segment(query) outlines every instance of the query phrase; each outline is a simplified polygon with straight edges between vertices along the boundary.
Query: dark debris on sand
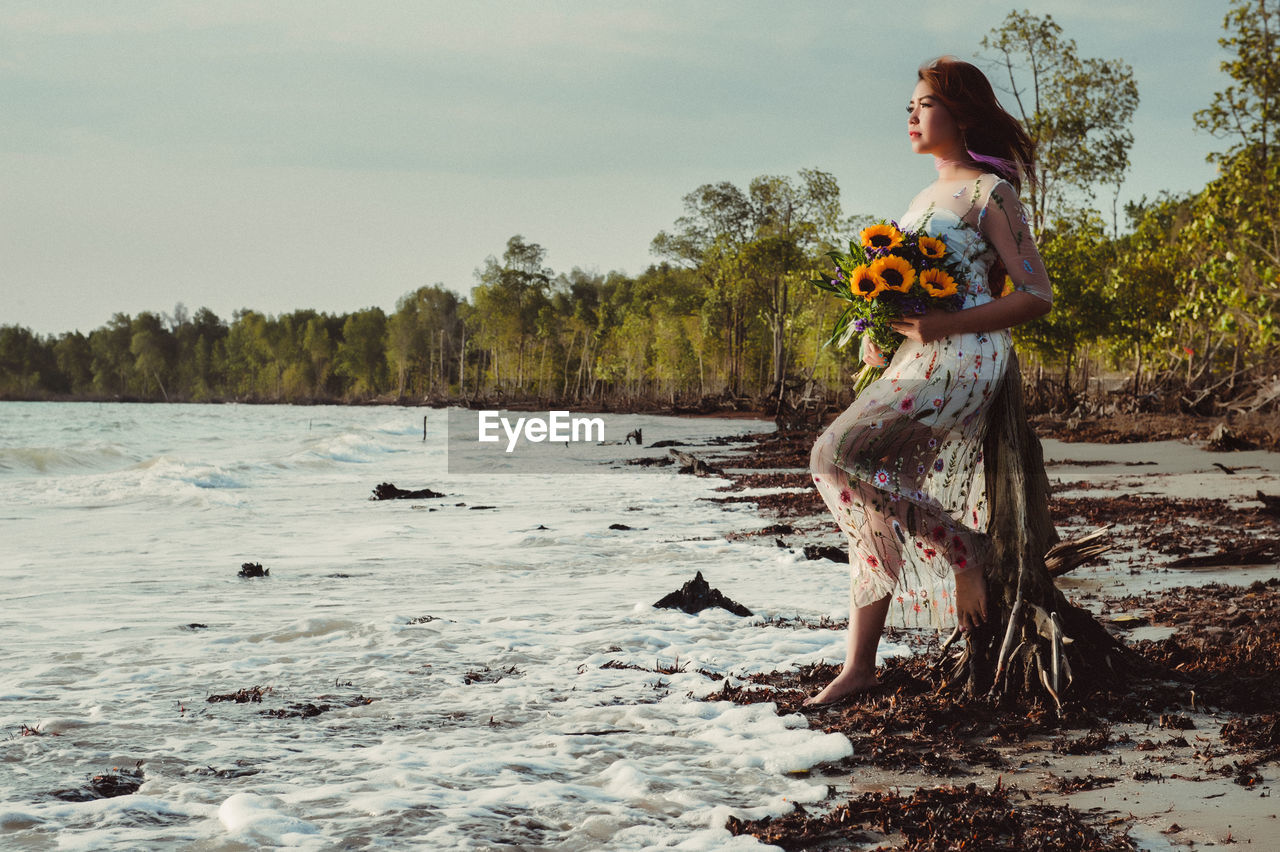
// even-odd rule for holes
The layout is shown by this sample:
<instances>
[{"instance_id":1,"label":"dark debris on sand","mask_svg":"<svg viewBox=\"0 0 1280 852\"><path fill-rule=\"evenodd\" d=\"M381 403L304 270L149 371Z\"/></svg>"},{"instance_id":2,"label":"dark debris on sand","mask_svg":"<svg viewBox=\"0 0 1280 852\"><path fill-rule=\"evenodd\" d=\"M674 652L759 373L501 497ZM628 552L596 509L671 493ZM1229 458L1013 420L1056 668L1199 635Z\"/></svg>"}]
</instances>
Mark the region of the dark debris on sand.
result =
<instances>
[{"instance_id":1,"label":"dark debris on sand","mask_svg":"<svg viewBox=\"0 0 1280 852\"><path fill-rule=\"evenodd\" d=\"M326 702L322 703L304 702L290 704L286 707L260 711L259 715L282 719L289 718L313 718L337 708L363 706L373 703L375 699L361 695L333 703Z\"/></svg>"},{"instance_id":2,"label":"dark debris on sand","mask_svg":"<svg viewBox=\"0 0 1280 852\"><path fill-rule=\"evenodd\" d=\"M1222 740L1234 754L1195 744L1205 777L1229 777L1244 788L1262 784L1261 767L1280 761L1280 647L1280 578L1243 587L1217 585L1176 589L1110 601L1115 609L1149 611L1152 624L1178 627L1168 639L1133 643L1167 678L1132 683L1126 692L1065 705L1063 719L1041 704L962 703L935 692L937 650L887 660L874 690L825 708L804 708L802 702L836 676L838 666L818 664L726 682L706 699L743 703L776 702L779 714L807 713L812 727L848 736L855 752L832 769L866 767L955 778L985 767L1004 772L1014 769L996 747L1027 757L1044 748L1060 754L1106 754L1121 743L1139 752L1192 748L1193 723L1186 713L1211 706L1242 714L1223 725ZM1133 849L1126 836L1104 832L1089 815L1003 790L985 791L971 786L963 797L953 787L921 788L910 796L870 793L823 811L799 809L783 817L748 822L731 819L728 828L789 849L834 848L828 844L875 842L896 832L893 849ZM1145 722L1153 729L1171 732L1162 742L1135 742L1112 733L1112 722ZM1081 779L1049 778L1041 792L1067 793L1116 783L1114 778L1093 776ZM1143 768L1128 774L1126 783L1165 780L1162 774ZM909 831L895 813L927 814L931 807L944 817L912 817ZM1030 832L1028 826L1046 826L1046 834ZM1005 807L1005 819L993 817Z\"/></svg>"},{"instance_id":3,"label":"dark debris on sand","mask_svg":"<svg viewBox=\"0 0 1280 852\"><path fill-rule=\"evenodd\" d=\"M236 703L261 703L264 697L273 691L272 687L265 688L255 686L248 688L243 688L232 693L214 694L210 695L205 699L209 703L231 702Z\"/></svg>"},{"instance_id":4,"label":"dark debris on sand","mask_svg":"<svg viewBox=\"0 0 1280 852\"><path fill-rule=\"evenodd\" d=\"M1120 599L1102 599L1102 610L1136 622L1177 627L1172 637L1131 643L1163 676L1133 683L1125 693L1065 702L1061 719L1051 706L962 702L935 693L941 669L937 639L920 654L887 660L875 690L825 708L802 708L802 703L837 675L838 666L820 664L726 681L705 700L776 703L778 714L806 713L812 727L845 735L853 742L853 756L822 770L826 774L865 773L867 767L908 776L932 775L949 780L971 774L1020 771L1008 761L1039 764L1044 754L1108 755L1121 750L1164 753L1174 760L1191 751L1202 764L1201 779L1229 777L1247 788L1262 783L1261 769L1280 760L1280 579L1245 587L1215 586L1180 588ZM876 793L804 807L782 817L751 821L730 818L729 829L787 849L842 849L870 843L901 850L1130 850L1136 847L1113 822L1036 798L1112 785L1165 780L1162 774L1140 766L1116 778L1092 774L1082 778L1049 777L1035 794L1001 787L922 787L909 795ZM1253 564L1231 556L1280 546L1277 514L1266 507L1238 507L1223 499L1146 497L1119 493L1108 497L1052 497L1051 509L1057 525L1115 524L1113 537L1121 548L1141 548L1178 558L1216 548L1223 564ZM783 538L836 529L806 474L813 432L780 432L756 436L755 452L733 459L726 489L793 488L784 494L753 497L736 494L718 500L757 503L768 527L730 535L736 538L770 536L785 547ZM1238 715L1221 728L1221 748L1206 747L1189 716L1208 707ZM1145 724L1165 736L1136 742L1112 727L1124 723ZM844 624L773 618L765 625L843 630ZM1160 439L1136 432L1115 438L1119 441Z\"/></svg>"},{"instance_id":5,"label":"dark debris on sand","mask_svg":"<svg viewBox=\"0 0 1280 852\"><path fill-rule=\"evenodd\" d=\"M759 840L789 850L824 848L851 848L845 844L891 843L877 846L877 850L902 850L906 852L943 852L968 849L995 852L1128 852L1138 849L1123 833L1108 834L1086 823L1073 808L1040 803L1018 789L999 785L989 790L970 784L918 789L906 796L896 792L869 792L838 805L818 816L811 816L801 807L781 817L744 821L731 817L726 826L733 835L751 834Z\"/></svg>"},{"instance_id":6,"label":"dark debris on sand","mask_svg":"<svg viewBox=\"0 0 1280 852\"><path fill-rule=\"evenodd\" d=\"M1280 579L1274 578L1244 587L1216 584L1131 596L1109 602L1111 607L1122 611L1143 610L1149 613L1153 624L1179 627L1177 632L1163 640L1134 642L1135 649L1168 671L1189 690L1194 690L1197 704L1220 707L1238 713L1251 713L1280 706Z\"/></svg>"},{"instance_id":7,"label":"dark debris on sand","mask_svg":"<svg viewBox=\"0 0 1280 852\"><path fill-rule=\"evenodd\" d=\"M687 582L679 589L666 595L653 605L658 608L668 608L679 609L691 615L712 607L719 607L739 616L751 616L752 612L743 605L728 598L717 589L713 589L698 570L694 579Z\"/></svg>"},{"instance_id":8,"label":"dark debris on sand","mask_svg":"<svg viewBox=\"0 0 1280 852\"><path fill-rule=\"evenodd\" d=\"M428 499L444 497L443 493L433 491L428 488L409 490L399 488L392 483L384 482L374 487L370 501L376 501L402 499Z\"/></svg>"},{"instance_id":9,"label":"dark debris on sand","mask_svg":"<svg viewBox=\"0 0 1280 852\"><path fill-rule=\"evenodd\" d=\"M72 802L82 802L128 795L135 793L144 782L143 762L139 760L131 770L114 767L109 771L92 777L86 784L80 787L54 791L49 795L60 800Z\"/></svg>"}]
</instances>

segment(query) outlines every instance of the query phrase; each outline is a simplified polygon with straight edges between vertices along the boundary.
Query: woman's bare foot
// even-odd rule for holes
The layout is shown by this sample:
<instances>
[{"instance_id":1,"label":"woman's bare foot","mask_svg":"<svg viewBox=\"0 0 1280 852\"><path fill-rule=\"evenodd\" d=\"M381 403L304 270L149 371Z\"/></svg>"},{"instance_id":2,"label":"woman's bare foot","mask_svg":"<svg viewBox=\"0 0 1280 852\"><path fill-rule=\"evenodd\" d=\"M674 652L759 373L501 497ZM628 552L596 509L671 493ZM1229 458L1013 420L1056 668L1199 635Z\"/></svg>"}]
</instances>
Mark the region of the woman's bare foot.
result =
<instances>
[{"instance_id":1,"label":"woman's bare foot","mask_svg":"<svg viewBox=\"0 0 1280 852\"><path fill-rule=\"evenodd\" d=\"M956 607L960 630L969 630L986 620L987 614L987 588L981 569L972 569L955 574L956 588Z\"/></svg>"},{"instance_id":2,"label":"woman's bare foot","mask_svg":"<svg viewBox=\"0 0 1280 852\"><path fill-rule=\"evenodd\" d=\"M821 691L803 702L803 706L813 706L829 704L855 694L867 691L875 687L878 683L874 670L869 673L843 671Z\"/></svg>"}]
</instances>

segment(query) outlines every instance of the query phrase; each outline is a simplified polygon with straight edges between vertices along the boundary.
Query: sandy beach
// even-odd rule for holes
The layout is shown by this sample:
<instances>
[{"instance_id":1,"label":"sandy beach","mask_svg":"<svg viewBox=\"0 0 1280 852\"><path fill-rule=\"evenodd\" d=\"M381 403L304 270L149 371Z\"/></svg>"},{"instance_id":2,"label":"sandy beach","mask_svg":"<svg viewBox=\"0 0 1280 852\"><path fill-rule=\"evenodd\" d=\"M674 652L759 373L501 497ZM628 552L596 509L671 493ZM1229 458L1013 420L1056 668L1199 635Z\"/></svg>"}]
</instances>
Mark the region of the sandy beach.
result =
<instances>
[{"instance_id":1,"label":"sandy beach","mask_svg":"<svg viewBox=\"0 0 1280 852\"><path fill-rule=\"evenodd\" d=\"M940 637L889 626L888 637L916 649L913 655L884 659L881 690L832 709L802 710L799 703L834 675L836 665L799 667L727 682L709 696L745 703L773 702L780 714L803 713L811 726L850 737L854 755L807 773L829 793L820 805L807 804L785 817L733 822L730 829L785 848L942 848L950 830L977 841L977 848L1162 850L1236 844L1268 849L1277 830L1277 808L1271 795L1280 736L1275 709L1280 698L1280 646L1276 625L1280 610L1280 520L1255 495L1280 493L1280 455L1260 450L1226 453L1203 450L1204 425L1183 421L1178 439L1116 443L1042 441L1053 497L1051 507L1060 535L1070 539L1108 524L1112 550L1057 580L1060 588L1165 673L1115 696L1094 696L1057 716L1046 707L963 707L931 693ZM804 549L841 548L845 542L807 478L808 433L760 435L753 451L719 459L731 481L725 500L757 505L760 525L737 533L746 537L767 536L806 567L830 573L833 610L847 594L847 567L827 559L806 560ZM842 632L843 620L797 618L794 628ZM1097 435L1105 423L1078 431Z\"/></svg>"}]
</instances>

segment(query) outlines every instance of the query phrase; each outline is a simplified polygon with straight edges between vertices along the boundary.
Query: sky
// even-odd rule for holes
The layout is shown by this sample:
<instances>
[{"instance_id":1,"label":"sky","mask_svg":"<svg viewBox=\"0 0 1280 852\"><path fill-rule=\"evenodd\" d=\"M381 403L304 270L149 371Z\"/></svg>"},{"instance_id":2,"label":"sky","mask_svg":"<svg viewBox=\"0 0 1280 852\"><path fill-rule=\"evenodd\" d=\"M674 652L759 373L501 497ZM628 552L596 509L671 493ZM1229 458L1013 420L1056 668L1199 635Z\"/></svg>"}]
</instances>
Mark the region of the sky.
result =
<instances>
[{"instance_id":1,"label":"sky","mask_svg":"<svg viewBox=\"0 0 1280 852\"><path fill-rule=\"evenodd\" d=\"M986 0L910 3L672 0L362 1L313 0L152 2L148 0L7 0L0 9L0 321L48 334L101 327L114 313L209 308L227 320L242 307L273 314L308 308L335 313L376 306L392 311L401 295L437 282L465 296L478 269L516 233L543 246L551 269L640 272L655 261L649 243L681 215L683 197L701 184L821 169L837 176L846 213L893 217L935 176L931 157L910 154L904 110L921 62L944 53L974 60L982 39L1014 6ZM1058 0L1029 7L1037 15L1051 14L1083 56L1122 59L1133 67L1142 100L1133 122L1132 168L1120 201L1201 188L1214 174L1204 155L1226 144L1194 129L1192 115L1226 85L1218 42L1227 0Z\"/></svg>"}]
</instances>

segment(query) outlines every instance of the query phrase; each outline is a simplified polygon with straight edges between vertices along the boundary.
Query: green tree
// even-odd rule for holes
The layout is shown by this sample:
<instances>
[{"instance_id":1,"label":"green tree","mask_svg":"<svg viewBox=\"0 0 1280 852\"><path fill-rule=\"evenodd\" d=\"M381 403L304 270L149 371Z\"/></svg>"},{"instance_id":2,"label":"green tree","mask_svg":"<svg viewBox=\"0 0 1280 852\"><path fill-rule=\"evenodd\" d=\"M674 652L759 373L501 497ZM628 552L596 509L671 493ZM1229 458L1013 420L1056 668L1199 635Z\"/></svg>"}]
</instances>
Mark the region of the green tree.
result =
<instances>
[{"instance_id":1,"label":"green tree","mask_svg":"<svg viewBox=\"0 0 1280 852\"><path fill-rule=\"evenodd\" d=\"M151 312L142 312L136 316L131 324L130 346L129 350L135 359L134 368L147 384L154 382L163 398L168 401L168 394L165 385L173 368L178 350L177 341L158 315Z\"/></svg>"},{"instance_id":2,"label":"green tree","mask_svg":"<svg viewBox=\"0 0 1280 852\"><path fill-rule=\"evenodd\" d=\"M418 394L431 389L448 387L461 335L457 295L439 283L402 296L395 312L387 320L387 360L395 372L397 395L402 397L410 387Z\"/></svg>"},{"instance_id":3,"label":"green tree","mask_svg":"<svg viewBox=\"0 0 1280 852\"><path fill-rule=\"evenodd\" d=\"M506 388L524 390L526 382L526 359L537 331L537 317L548 300L552 271L543 266L545 251L539 244L526 242L520 234L509 239L501 261L491 256L486 259L484 267L476 272L477 283L471 295L474 312L472 316L474 337L478 345L488 348L495 382Z\"/></svg>"},{"instance_id":4,"label":"green tree","mask_svg":"<svg viewBox=\"0 0 1280 852\"><path fill-rule=\"evenodd\" d=\"M1054 217L1068 216L1075 200L1091 203L1099 186L1119 186L1130 164L1128 155L1134 139L1129 124L1140 99L1132 68L1122 61L1080 57L1074 40L1063 37L1062 30L1049 14L1041 17L1025 12L1010 11L1003 23L982 39L981 46L992 55L987 59L996 70L992 83L1007 82L1015 113L1036 145L1039 185L1029 199L1034 232L1039 236Z\"/></svg>"},{"instance_id":5,"label":"green tree","mask_svg":"<svg viewBox=\"0 0 1280 852\"><path fill-rule=\"evenodd\" d=\"M1065 381L1069 382L1082 348L1110 331L1110 310L1106 297L1107 283L1115 263L1115 245L1106 235L1103 223L1096 212L1080 212L1071 218L1056 220L1040 246L1045 266L1054 288L1054 299L1070 307L1052 311L1043 317L1015 328L1014 337L1019 346L1028 347L1044 360L1062 364Z\"/></svg>"},{"instance_id":6,"label":"green tree","mask_svg":"<svg viewBox=\"0 0 1280 852\"><path fill-rule=\"evenodd\" d=\"M787 177L761 176L754 179L745 192L728 182L703 185L684 198L685 214L676 221L673 232L661 231L651 243L654 254L698 271L709 292L705 303L722 316L728 360L730 390L739 393L750 366L752 343L764 345L768 376L758 376L776 389L783 380L789 356L788 329L796 304L796 289L807 287L808 274L821 250L830 245L841 225L838 183L832 175L815 169L804 169L795 183ZM753 332L765 331L766 340L753 339Z\"/></svg>"},{"instance_id":7,"label":"green tree","mask_svg":"<svg viewBox=\"0 0 1280 852\"><path fill-rule=\"evenodd\" d=\"M93 384L99 392L117 395L128 395L132 389L132 380L136 373L136 357L130 351L132 339L132 319L127 313L116 313L107 324L90 333L89 342L92 355Z\"/></svg>"},{"instance_id":8,"label":"green tree","mask_svg":"<svg viewBox=\"0 0 1280 852\"><path fill-rule=\"evenodd\" d=\"M213 311L202 307L191 317L181 321L174 332L180 353L177 370L182 393L194 401L205 401L213 399L226 392L226 350L225 343L228 333L228 327Z\"/></svg>"},{"instance_id":9,"label":"green tree","mask_svg":"<svg viewBox=\"0 0 1280 852\"><path fill-rule=\"evenodd\" d=\"M351 381L350 392L356 396L367 396L379 394L386 386L387 361L384 341L386 332L386 315L381 308L373 307L350 314L343 324L341 341L338 345L336 354L337 372Z\"/></svg>"},{"instance_id":10,"label":"green tree","mask_svg":"<svg viewBox=\"0 0 1280 852\"><path fill-rule=\"evenodd\" d=\"M78 331L63 333L54 345L53 350L58 370L64 378L67 392L77 395L81 395L91 392L93 388L92 355L88 337Z\"/></svg>"},{"instance_id":11,"label":"green tree","mask_svg":"<svg viewBox=\"0 0 1280 852\"><path fill-rule=\"evenodd\" d=\"M324 316L317 316L308 320L303 333L302 348L307 357L312 396L319 398L325 395L332 372L336 349L329 327L330 319Z\"/></svg>"},{"instance_id":12,"label":"green tree","mask_svg":"<svg viewBox=\"0 0 1280 852\"><path fill-rule=\"evenodd\" d=\"M57 388L59 376L51 346L27 328L14 325L0 326L0 393L25 398L37 395L42 391Z\"/></svg>"},{"instance_id":13,"label":"green tree","mask_svg":"<svg viewBox=\"0 0 1280 852\"><path fill-rule=\"evenodd\" d=\"M1218 164L1219 176L1195 199L1196 218L1188 232L1204 253L1204 262L1195 267L1194 292L1182 315L1200 319L1205 344L1189 354L1188 377L1212 376L1214 369L1230 369L1233 375L1252 362L1275 364L1273 317L1280 294L1280 204L1280 159L1277 143L1280 114L1280 4L1274 0L1233 0L1222 24L1227 34L1218 41L1232 55L1220 65L1231 82L1214 96L1210 106L1195 113L1196 126L1230 142L1226 150L1209 154L1209 160ZM1229 367L1219 363L1224 345L1230 352ZM1201 363L1193 366L1197 353Z\"/></svg>"}]
</instances>

